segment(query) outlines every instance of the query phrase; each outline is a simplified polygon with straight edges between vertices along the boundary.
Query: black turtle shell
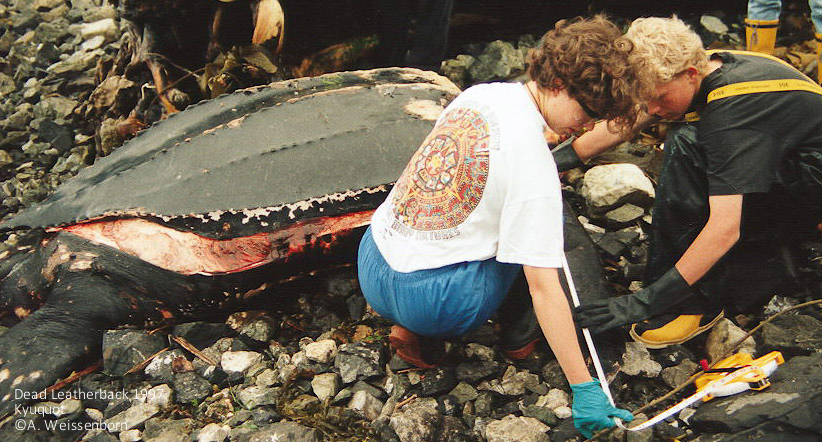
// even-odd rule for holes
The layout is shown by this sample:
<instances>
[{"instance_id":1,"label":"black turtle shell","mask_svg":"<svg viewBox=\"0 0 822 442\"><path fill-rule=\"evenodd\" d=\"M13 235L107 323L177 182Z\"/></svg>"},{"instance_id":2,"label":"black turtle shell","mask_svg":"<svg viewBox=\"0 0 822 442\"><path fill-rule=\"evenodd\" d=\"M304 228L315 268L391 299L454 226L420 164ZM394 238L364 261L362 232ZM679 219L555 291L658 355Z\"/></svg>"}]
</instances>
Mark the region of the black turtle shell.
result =
<instances>
[{"instance_id":1,"label":"black turtle shell","mask_svg":"<svg viewBox=\"0 0 822 442\"><path fill-rule=\"evenodd\" d=\"M430 72L399 67L366 71L346 72L274 83L267 86L243 90L192 106L151 127L58 188L48 200L25 210L0 225L0 229L49 228L114 217L136 217L152 219L175 228L222 239L275 230L298 221L372 209L382 201L393 182L432 127L438 110L460 91L449 80Z\"/></svg>"}]
</instances>

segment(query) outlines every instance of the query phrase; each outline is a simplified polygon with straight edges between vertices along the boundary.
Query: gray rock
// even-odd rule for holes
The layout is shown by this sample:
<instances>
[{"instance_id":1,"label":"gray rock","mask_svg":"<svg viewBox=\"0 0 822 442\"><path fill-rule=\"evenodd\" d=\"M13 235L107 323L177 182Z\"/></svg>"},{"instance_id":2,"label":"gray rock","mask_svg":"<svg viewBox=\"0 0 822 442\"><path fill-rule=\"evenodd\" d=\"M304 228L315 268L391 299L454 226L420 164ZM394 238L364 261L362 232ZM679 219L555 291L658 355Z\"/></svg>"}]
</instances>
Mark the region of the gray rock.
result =
<instances>
[{"instance_id":1,"label":"gray rock","mask_svg":"<svg viewBox=\"0 0 822 442\"><path fill-rule=\"evenodd\" d=\"M547 442L550 440L547 433L551 428L534 418L526 417L518 417L509 415L500 420L495 420L488 423L485 430L487 442L509 442L513 441L532 442Z\"/></svg>"},{"instance_id":2,"label":"gray rock","mask_svg":"<svg viewBox=\"0 0 822 442\"><path fill-rule=\"evenodd\" d=\"M324 364L329 363L335 355L337 350L337 343L332 339L326 339L306 345L304 351L307 359Z\"/></svg>"},{"instance_id":3,"label":"gray rock","mask_svg":"<svg viewBox=\"0 0 822 442\"><path fill-rule=\"evenodd\" d=\"M605 213L604 217L607 221L617 225L622 225L630 223L642 217L645 213L645 209L633 204L625 204Z\"/></svg>"},{"instance_id":4,"label":"gray rock","mask_svg":"<svg viewBox=\"0 0 822 442\"><path fill-rule=\"evenodd\" d=\"M0 73L0 95L7 95L12 93L16 91L17 87L13 78L3 73Z\"/></svg>"},{"instance_id":5,"label":"gray rock","mask_svg":"<svg viewBox=\"0 0 822 442\"><path fill-rule=\"evenodd\" d=\"M305 394L301 394L289 402L284 406L285 414L288 415L309 415L315 413L321 406L319 399L313 395Z\"/></svg>"},{"instance_id":6,"label":"gray rock","mask_svg":"<svg viewBox=\"0 0 822 442\"><path fill-rule=\"evenodd\" d=\"M220 362L221 368L230 375L236 373L243 373L252 366L262 361L263 356L260 353L247 351L227 351L221 355Z\"/></svg>"},{"instance_id":7,"label":"gray rock","mask_svg":"<svg viewBox=\"0 0 822 442\"><path fill-rule=\"evenodd\" d=\"M420 383L421 390L421 394L425 396L435 396L447 393L457 385L457 380L453 370L449 367L438 367L428 371L422 379Z\"/></svg>"},{"instance_id":8,"label":"gray rock","mask_svg":"<svg viewBox=\"0 0 822 442\"><path fill-rule=\"evenodd\" d=\"M225 441L229 434L231 429L228 425L214 423L210 423L201 429L198 433L197 438L197 442L221 442Z\"/></svg>"},{"instance_id":9,"label":"gray rock","mask_svg":"<svg viewBox=\"0 0 822 442\"><path fill-rule=\"evenodd\" d=\"M142 431L138 429L130 429L132 430L127 430L119 433L119 442L137 442L142 440Z\"/></svg>"},{"instance_id":10,"label":"gray rock","mask_svg":"<svg viewBox=\"0 0 822 442\"><path fill-rule=\"evenodd\" d=\"M173 387L175 394L175 403L188 404L201 401L212 394L212 387L210 382L193 372L175 373L173 381Z\"/></svg>"},{"instance_id":11,"label":"gray rock","mask_svg":"<svg viewBox=\"0 0 822 442\"><path fill-rule=\"evenodd\" d=\"M185 356L181 350L176 349L165 352L156 357L148 364L144 370L149 379L162 382L171 382L174 377L174 372L172 368L172 363L176 358Z\"/></svg>"},{"instance_id":12,"label":"gray rock","mask_svg":"<svg viewBox=\"0 0 822 442\"><path fill-rule=\"evenodd\" d=\"M569 406L571 402L571 398L568 393L562 390L554 388L552 389L545 395L540 396L535 404L537 406L546 408L552 410L556 409L560 407L565 407Z\"/></svg>"},{"instance_id":13,"label":"gray rock","mask_svg":"<svg viewBox=\"0 0 822 442\"><path fill-rule=\"evenodd\" d=\"M251 386L240 391L237 395L238 401L247 409L251 409L263 405L275 405L278 391L278 388L272 388L256 386Z\"/></svg>"},{"instance_id":14,"label":"gray rock","mask_svg":"<svg viewBox=\"0 0 822 442\"><path fill-rule=\"evenodd\" d=\"M306 427L295 422L280 422L273 424L262 430L249 433L246 440L248 442L270 442L274 441L281 442L319 442L323 439L321 433L315 429Z\"/></svg>"},{"instance_id":15,"label":"gray rock","mask_svg":"<svg viewBox=\"0 0 822 442\"><path fill-rule=\"evenodd\" d=\"M254 341L262 343L267 343L275 337L277 332L277 325L269 318L263 317L243 324L239 331L240 334L249 338Z\"/></svg>"},{"instance_id":16,"label":"gray rock","mask_svg":"<svg viewBox=\"0 0 822 442\"><path fill-rule=\"evenodd\" d=\"M66 59L53 64L46 69L50 73L56 75L62 75L70 73L79 73L94 67L98 58L105 54L100 49L89 52L76 52L72 54Z\"/></svg>"},{"instance_id":17,"label":"gray rock","mask_svg":"<svg viewBox=\"0 0 822 442\"><path fill-rule=\"evenodd\" d=\"M599 216L616 207L626 203L630 203L645 208L650 207L655 196L655 191L652 183L638 166L631 164L612 164L596 166L590 169L585 173L580 193L585 200L591 216Z\"/></svg>"},{"instance_id":18,"label":"gray rock","mask_svg":"<svg viewBox=\"0 0 822 442\"><path fill-rule=\"evenodd\" d=\"M364 380L374 376L384 375L385 356L382 345L360 342L356 342L343 345L339 347L338 354L335 360L334 365L339 371L341 378L344 384L349 384L357 380Z\"/></svg>"},{"instance_id":19,"label":"gray rock","mask_svg":"<svg viewBox=\"0 0 822 442\"><path fill-rule=\"evenodd\" d=\"M658 376L662 370L662 366L657 362L652 359L649 352L645 346L640 343L634 342L627 342L625 346L626 350L623 356L623 364L619 371L632 376L641 376L649 378L654 378Z\"/></svg>"},{"instance_id":20,"label":"gray rock","mask_svg":"<svg viewBox=\"0 0 822 442\"><path fill-rule=\"evenodd\" d=\"M78 102L70 98L59 96L50 96L43 99L34 106L34 114L35 118L66 120L71 116L74 110L79 104Z\"/></svg>"},{"instance_id":21,"label":"gray rock","mask_svg":"<svg viewBox=\"0 0 822 442\"><path fill-rule=\"evenodd\" d=\"M818 351L822 346L822 322L809 315L783 315L762 326L760 347L766 352L777 350L781 352L785 358L801 355L808 355Z\"/></svg>"},{"instance_id":22,"label":"gray rock","mask_svg":"<svg viewBox=\"0 0 822 442\"><path fill-rule=\"evenodd\" d=\"M729 355L746 334L746 332L737 326L727 318L722 318L711 330L705 344L706 352L709 356L711 364L716 362L725 355ZM753 355L756 351L756 343L752 336L745 339L743 345L733 352L744 352Z\"/></svg>"},{"instance_id":23,"label":"gray rock","mask_svg":"<svg viewBox=\"0 0 822 442\"><path fill-rule=\"evenodd\" d=\"M449 394L457 398L457 400L460 404L464 404L467 402L472 401L478 397L478 391L471 384L464 382L460 382L451 390Z\"/></svg>"},{"instance_id":24,"label":"gray rock","mask_svg":"<svg viewBox=\"0 0 822 442\"><path fill-rule=\"evenodd\" d=\"M455 370L455 374L458 381L474 384L480 381L490 378L499 374L501 370L501 366L498 362L471 362L458 364Z\"/></svg>"},{"instance_id":25,"label":"gray rock","mask_svg":"<svg viewBox=\"0 0 822 442\"><path fill-rule=\"evenodd\" d=\"M554 411L546 407L541 407L536 405L522 406L522 412L523 416L533 418L550 427L554 427L560 423L560 420Z\"/></svg>"},{"instance_id":26,"label":"gray rock","mask_svg":"<svg viewBox=\"0 0 822 442\"><path fill-rule=\"evenodd\" d=\"M78 26L78 33L86 40L99 36L103 36L107 42L116 41L119 37L119 28L113 18L106 18L90 23L85 23Z\"/></svg>"},{"instance_id":27,"label":"gray rock","mask_svg":"<svg viewBox=\"0 0 822 442\"><path fill-rule=\"evenodd\" d=\"M154 405L163 410L168 408L172 405L173 393L172 389L166 384L161 384L147 390L144 397L142 398L147 404Z\"/></svg>"},{"instance_id":28,"label":"gray rock","mask_svg":"<svg viewBox=\"0 0 822 442\"><path fill-rule=\"evenodd\" d=\"M153 405L141 403L134 406L110 418L105 421L106 427L111 428L115 428L120 431L124 431L130 429L142 427L144 423L160 412L159 408Z\"/></svg>"},{"instance_id":29,"label":"gray rock","mask_svg":"<svg viewBox=\"0 0 822 442\"><path fill-rule=\"evenodd\" d=\"M666 368L662 370L661 377L669 387L674 388L684 383L695 373L699 370L700 366L696 363L690 360L686 360L676 366Z\"/></svg>"},{"instance_id":30,"label":"gray rock","mask_svg":"<svg viewBox=\"0 0 822 442\"><path fill-rule=\"evenodd\" d=\"M167 419L154 418L145 422L145 429L143 432L143 439L147 442L190 442L189 435L194 428L194 421L189 418L173 420Z\"/></svg>"},{"instance_id":31,"label":"gray rock","mask_svg":"<svg viewBox=\"0 0 822 442\"><path fill-rule=\"evenodd\" d=\"M476 61L476 59L469 55L461 54L456 56L456 58L442 61L440 71L447 77L461 88L465 87L470 82L469 69Z\"/></svg>"},{"instance_id":32,"label":"gray rock","mask_svg":"<svg viewBox=\"0 0 822 442\"><path fill-rule=\"evenodd\" d=\"M525 394L526 390L526 386L536 387L539 383L539 376L526 371L517 371L514 366L509 366L501 379L492 379L489 381L484 381L477 386L478 390L490 390L506 396L517 396Z\"/></svg>"},{"instance_id":33,"label":"gray rock","mask_svg":"<svg viewBox=\"0 0 822 442\"><path fill-rule=\"evenodd\" d=\"M420 442L433 440L439 426L442 416L437 409L437 403L435 399L431 398L421 398L411 402L394 413L390 419L390 425L397 435L401 442Z\"/></svg>"},{"instance_id":34,"label":"gray rock","mask_svg":"<svg viewBox=\"0 0 822 442\"><path fill-rule=\"evenodd\" d=\"M493 348L481 344L475 343L468 343L465 347L465 354L466 358L473 360L488 362L493 362L496 354Z\"/></svg>"},{"instance_id":35,"label":"gray rock","mask_svg":"<svg viewBox=\"0 0 822 442\"><path fill-rule=\"evenodd\" d=\"M364 390L359 390L354 393L348 404L347 408L354 410L362 414L367 419L372 421L378 418L384 405L384 403Z\"/></svg>"},{"instance_id":36,"label":"gray rock","mask_svg":"<svg viewBox=\"0 0 822 442\"><path fill-rule=\"evenodd\" d=\"M714 34L723 35L728 33L729 29L727 25L723 23L721 19L717 17L712 15L705 14L700 17L700 24L708 31Z\"/></svg>"},{"instance_id":37,"label":"gray rock","mask_svg":"<svg viewBox=\"0 0 822 442\"><path fill-rule=\"evenodd\" d=\"M335 396L339 390L340 386L340 378L338 374L334 373L325 373L314 376L311 382L312 389L314 393L320 401L324 401Z\"/></svg>"},{"instance_id":38,"label":"gray rock","mask_svg":"<svg viewBox=\"0 0 822 442\"><path fill-rule=\"evenodd\" d=\"M104 333L102 346L103 352L103 371L109 375L118 376L124 375L127 371L156 353L165 347L165 342L159 334L150 334L144 330L111 330Z\"/></svg>"},{"instance_id":39,"label":"gray rock","mask_svg":"<svg viewBox=\"0 0 822 442\"><path fill-rule=\"evenodd\" d=\"M525 61L521 53L517 50L509 43L498 40L488 44L481 54L477 57L476 61L468 67L469 74L473 82L486 82L496 80L506 79L523 71L525 67Z\"/></svg>"},{"instance_id":40,"label":"gray rock","mask_svg":"<svg viewBox=\"0 0 822 442\"><path fill-rule=\"evenodd\" d=\"M184 339L199 349L204 349L215 344L220 339L226 337L233 337L235 334L227 324L223 323L195 322L190 322L177 325L172 328L172 335L180 337ZM211 356L220 354L228 349L227 346L220 351ZM219 361L220 357L216 357L215 360Z\"/></svg>"}]
</instances>

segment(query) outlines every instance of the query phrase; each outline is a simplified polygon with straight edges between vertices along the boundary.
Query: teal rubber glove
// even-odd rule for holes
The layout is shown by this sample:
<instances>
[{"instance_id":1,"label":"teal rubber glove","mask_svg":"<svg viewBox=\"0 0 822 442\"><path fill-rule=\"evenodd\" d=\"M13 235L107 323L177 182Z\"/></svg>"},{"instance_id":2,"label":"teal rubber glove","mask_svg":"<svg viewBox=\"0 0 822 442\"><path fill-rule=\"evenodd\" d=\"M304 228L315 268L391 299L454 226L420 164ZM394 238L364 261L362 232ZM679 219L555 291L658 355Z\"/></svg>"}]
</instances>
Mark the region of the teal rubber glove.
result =
<instances>
[{"instance_id":1,"label":"teal rubber glove","mask_svg":"<svg viewBox=\"0 0 822 442\"><path fill-rule=\"evenodd\" d=\"M588 439L597 431L615 426L614 417L618 418L626 422L630 422L634 419L633 415L627 410L616 408L611 404L601 387L599 381L595 380L588 382L570 385L573 393L572 414L575 428Z\"/></svg>"}]
</instances>

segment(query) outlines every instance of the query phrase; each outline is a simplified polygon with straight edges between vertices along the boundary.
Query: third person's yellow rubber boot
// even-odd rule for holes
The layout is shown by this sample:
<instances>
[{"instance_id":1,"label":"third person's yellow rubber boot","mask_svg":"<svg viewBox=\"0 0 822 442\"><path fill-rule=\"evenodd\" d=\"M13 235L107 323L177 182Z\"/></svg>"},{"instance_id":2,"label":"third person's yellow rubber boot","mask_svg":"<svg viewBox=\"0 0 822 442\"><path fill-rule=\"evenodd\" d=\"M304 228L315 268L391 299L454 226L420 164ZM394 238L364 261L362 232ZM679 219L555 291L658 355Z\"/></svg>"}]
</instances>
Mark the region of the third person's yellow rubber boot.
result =
<instances>
[{"instance_id":1,"label":"third person's yellow rubber boot","mask_svg":"<svg viewBox=\"0 0 822 442\"><path fill-rule=\"evenodd\" d=\"M817 82L822 85L822 33L815 34L817 49Z\"/></svg>"},{"instance_id":2,"label":"third person's yellow rubber boot","mask_svg":"<svg viewBox=\"0 0 822 442\"><path fill-rule=\"evenodd\" d=\"M769 54L773 54L774 50L779 20L753 20L745 18L746 40L746 50Z\"/></svg>"}]
</instances>

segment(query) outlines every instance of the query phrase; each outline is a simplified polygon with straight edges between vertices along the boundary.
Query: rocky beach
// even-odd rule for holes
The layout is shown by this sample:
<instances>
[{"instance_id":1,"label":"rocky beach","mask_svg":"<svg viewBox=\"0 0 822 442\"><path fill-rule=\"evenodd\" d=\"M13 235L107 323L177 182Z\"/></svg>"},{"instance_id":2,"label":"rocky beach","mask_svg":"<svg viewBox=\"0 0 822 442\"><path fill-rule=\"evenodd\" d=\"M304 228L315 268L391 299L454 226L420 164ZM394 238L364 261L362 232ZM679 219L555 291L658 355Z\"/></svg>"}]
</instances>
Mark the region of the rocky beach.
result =
<instances>
[{"instance_id":1,"label":"rocky beach","mask_svg":"<svg viewBox=\"0 0 822 442\"><path fill-rule=\"evenodd\" d=\"M545 342L524 361L510 361L498 347L498 327L493 322L448 344L446 358L436 369L419 370L391 355L387 338L391 324L371 312L358 288L354 265L316 272L272 290L240 312L215 312L215 319L158 329L122 329L106 331L100 354L88 361L88 369L73 375L0 422L0 439L7 441L179 442L346 441L559 441L584 439L572 428L570 388ZM0 4L0 215L4 219L46 198L58 186L170 113L225 92L293 77L297 68L263 50L227 50L200 67L182 66L140 50L137 28L146 24L134 19L134 2L94 0L8 0ZM759 441L816 441L822 437L822 309L815 301L822 298L822 237L816 236L793 251L805 291L775 295L762 311L727 318L699 338L661 350L649 350L628 338L597 342L615 403L636 413L640 423L695 392L689 378L703 368L699 361L715 362L738 350L759 356L778 350L785 358L765 389L697 403L649 429L633 433L618 429L599 435L600 440ZM639 290L648 249L647 236L662 149L660 128L562 176L563 191L597 248L605 277L613 296ZM540 37L525 33L515 39L467 42L442 64L441 73L463 88L479 82L522 80L527 52ZM711 48L740 48L741 10L681 12ZM803 10L790 10L777 55L814 76L817 68ZM25 251L29 243L24 231L4 235L0 258ZM160 87L151 64L164 63L168 83ZM488 21L463 13L453 26ZM351 62L351 69L369 67L368 55ZM7 314L1 323L13 327L16 317ZM648 404L679 388L661 403ZM624 25L633 17L617 17Z\"/></svg>"}]
</instances>

